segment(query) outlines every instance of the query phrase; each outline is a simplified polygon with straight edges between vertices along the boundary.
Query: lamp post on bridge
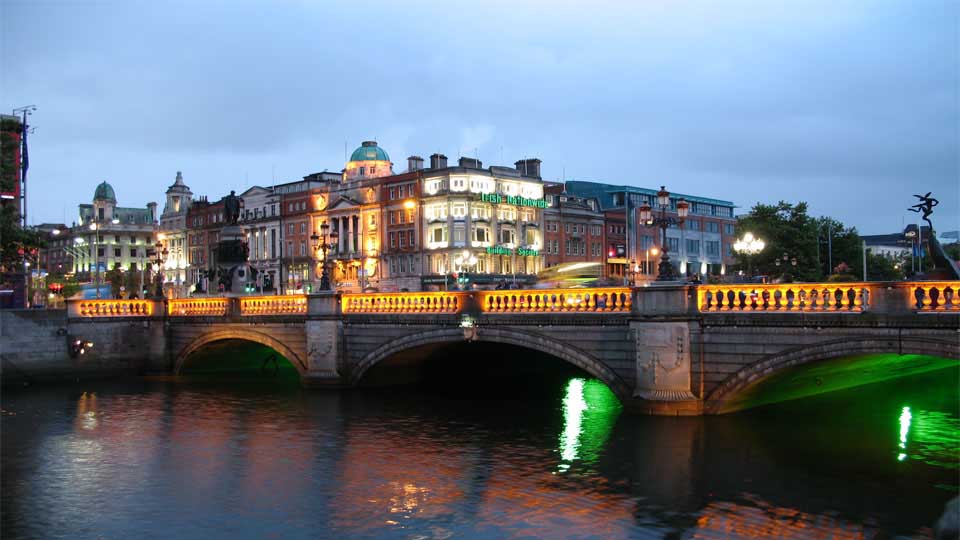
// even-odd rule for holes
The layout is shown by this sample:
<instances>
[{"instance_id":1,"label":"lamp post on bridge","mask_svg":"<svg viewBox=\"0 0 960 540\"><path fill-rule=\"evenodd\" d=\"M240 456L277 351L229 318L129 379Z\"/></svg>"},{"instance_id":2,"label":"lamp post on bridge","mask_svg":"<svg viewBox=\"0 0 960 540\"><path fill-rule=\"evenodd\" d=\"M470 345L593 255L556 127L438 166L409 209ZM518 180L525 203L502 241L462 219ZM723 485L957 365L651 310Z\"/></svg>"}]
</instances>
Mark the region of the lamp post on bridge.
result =
<instances>
[{"instance_id":1,"label":"lamp post on bridge","mask_svg":"<svg viewBox=\"0 0 960 540\"><path fill-rule=\"evenodd\" d=\"M659 215L653 216L654 211L649 204L643 203L639 209L641 222L661 228L661 260L659 264L657 281L671 281L678 278L669 259L669 248L667 240L667 228L672 225L676 225L682 228L689 209L689 203L682 198L676 203L677 217L667 216L667 211L670 206L670 192L665 190L665 186L661 186L661 190L657 194L657 208Z\"/></svg>"},{"instance_id":2,"label":"lamp post on bridge","mask_svg":"<svg viewBox=\"0 0 960 540\"><path fill-rule=\"evenodd\" d=\"M742 238L737 240L733 246L734 251L746 257L748 264L748 277L752 277L752 256L758 254L764 249L765 245L763 240L754 237L752 233L748 232ZM779 266L779 259L777 263Z\"/></svg>"},{"instance_id":3,"label":"lamp post on bridge","mask_svg":"<svg viewBox=\"0 0 960 540\"><path fill-rule=\"evenodd\" d=\"M157 269L157 284L155 294L156 299L161 299L164 297L163 288L163 268L162 266L169 252L163 245L162 241L158 240L154 246L156 258L154 262L155 262Z\"/></svg>"},{"instance_id":4,"label":"lamp post on bridge","mask_svg":"<svg viewBox=\"0 0 960 540\"><path fill-rule=\"evenodd\" d=\"M338 234L336 230L328 233L330 227L327 222L323 222L320 227L323 236L318 236L315 231L310 238L315 252L319 249L322 253L322 266L320 290L327 291L331 290L329 278L327 270L328 261L327 256L328 251L333 249L337 242L338 238Z\"/></svg>"}]
</instances>

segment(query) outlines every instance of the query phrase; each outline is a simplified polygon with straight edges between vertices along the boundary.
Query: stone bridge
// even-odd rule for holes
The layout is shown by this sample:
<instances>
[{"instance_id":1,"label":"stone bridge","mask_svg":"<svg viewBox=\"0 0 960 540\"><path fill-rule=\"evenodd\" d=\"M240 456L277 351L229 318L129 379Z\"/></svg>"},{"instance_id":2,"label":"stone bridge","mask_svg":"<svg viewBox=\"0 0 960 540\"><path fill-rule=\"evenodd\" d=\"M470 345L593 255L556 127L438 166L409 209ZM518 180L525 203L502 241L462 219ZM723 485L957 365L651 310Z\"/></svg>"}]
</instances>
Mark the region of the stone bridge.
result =
<instances>
[{"instance_id":1,"label":"stone bridge","mask_svg":"<svg viewBox=\"0 0 960 540\"><path fill-rule=\"evenodd\" d=\"M179 373L194 353L212 343L235 339L256 342L277 350L295 366L306 386L350 387L360 384L370 369L388 358L422 347L470 341L501 343L545 353L572 364L607 384L628 410L651 414L707 414L736 410L744 393L758 382L791 367L832 359L874 354L916 355L921 364L927 356L960 360L960 282L873 282L764 285L674 285L626 288L536 290L219 297L161 301L141 300L71 300L56 344L44 349L55 356L58 348L72 349L74 344L94 344L69 360L73 364L116 364L141 373ZM55 323L41 329L23 318L34 314L22 312L4 317L4 338L27 340L31 332L48 338ZM15 343L3 350L4 373L23 368L27 361Z\"/></svg>"}]
</instances>

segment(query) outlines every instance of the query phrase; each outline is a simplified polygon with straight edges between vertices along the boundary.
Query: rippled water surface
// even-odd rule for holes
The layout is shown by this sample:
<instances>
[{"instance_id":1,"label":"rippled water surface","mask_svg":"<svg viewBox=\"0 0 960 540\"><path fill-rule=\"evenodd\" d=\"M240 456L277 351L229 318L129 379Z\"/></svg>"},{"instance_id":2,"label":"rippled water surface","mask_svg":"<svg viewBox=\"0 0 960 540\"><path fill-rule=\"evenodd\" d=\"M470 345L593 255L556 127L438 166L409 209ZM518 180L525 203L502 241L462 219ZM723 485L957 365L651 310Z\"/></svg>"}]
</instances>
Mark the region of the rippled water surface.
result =
<instances>
[{"instance_id":1,"label":"rippled water surface","mask_svg":"<svg viewBox=\"0 0 960 540\"><path fill-rule=\"evenodd\" d=\"M944 370L728 416L701 418L627 417L603 385L587 379L571 378L547 394L525 398L485 397L483 392L442 396L395 390L336 392L301 391L298 387L160 380L143 380L4 390L2 406L2 538L181 538L385 538L394 539L599 538L856 538L925 537L958 487L957 370Z\"/></svg>"}]
</instances>

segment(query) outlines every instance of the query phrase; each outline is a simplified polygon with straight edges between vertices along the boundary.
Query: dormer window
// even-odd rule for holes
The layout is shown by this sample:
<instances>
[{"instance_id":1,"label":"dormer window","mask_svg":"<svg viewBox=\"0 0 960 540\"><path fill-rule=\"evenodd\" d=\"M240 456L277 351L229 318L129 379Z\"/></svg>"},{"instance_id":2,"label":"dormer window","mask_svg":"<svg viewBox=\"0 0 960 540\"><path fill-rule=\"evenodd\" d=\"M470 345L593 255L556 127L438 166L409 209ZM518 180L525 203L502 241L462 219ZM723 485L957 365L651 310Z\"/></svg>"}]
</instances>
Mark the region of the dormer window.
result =
<instances>
[{"instance_id":1,"label":"dormer window","mask_svg":"<svg viewBox=\"0 0 960 540\"><path fill-rule=\"evenodd\" d=\"M365 167L359 167L359 176L364 176L365 174Z\"/></svg>"}]
</instances>

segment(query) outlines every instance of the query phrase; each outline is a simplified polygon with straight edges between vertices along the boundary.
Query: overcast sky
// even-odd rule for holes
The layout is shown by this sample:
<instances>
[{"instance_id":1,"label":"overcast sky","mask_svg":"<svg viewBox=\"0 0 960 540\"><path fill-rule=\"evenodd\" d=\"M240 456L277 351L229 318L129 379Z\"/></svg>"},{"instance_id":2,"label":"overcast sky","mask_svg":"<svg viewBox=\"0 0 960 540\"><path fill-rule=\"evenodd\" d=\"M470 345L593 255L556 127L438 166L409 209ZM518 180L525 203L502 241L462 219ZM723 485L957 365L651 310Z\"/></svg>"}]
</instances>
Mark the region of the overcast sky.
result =
<instances>
[{"instance_id":1,"label":"overcast sky","mask_svg":"<svg viewBox=\"0 0 960 540\"><path fill-rule=\"evenodd\" d=\"M88 203L98 182L111 182L123 207L159 202L179 169L195 194L218 198L231 190L298 179L309 172L342 169L345 154L372 137L390 154L397 172L405 170L407 155L441 152L452 158L478 154L485 166L534 156L543 160L543 178L589 180L656 188L734 201L744 213L756 202L807 201L815 215L831 215L867 234L893 232L918 216L905 211L916 193L931 191L941 202L933 217L939 231L960 228L960 2L728 1L489 1L480 3L434 2L223 1L219 2L0 0L0 110L36 104L30 143L29 214L31 223L75 221L77 203Z\"/></svg>"}]
</instances>

